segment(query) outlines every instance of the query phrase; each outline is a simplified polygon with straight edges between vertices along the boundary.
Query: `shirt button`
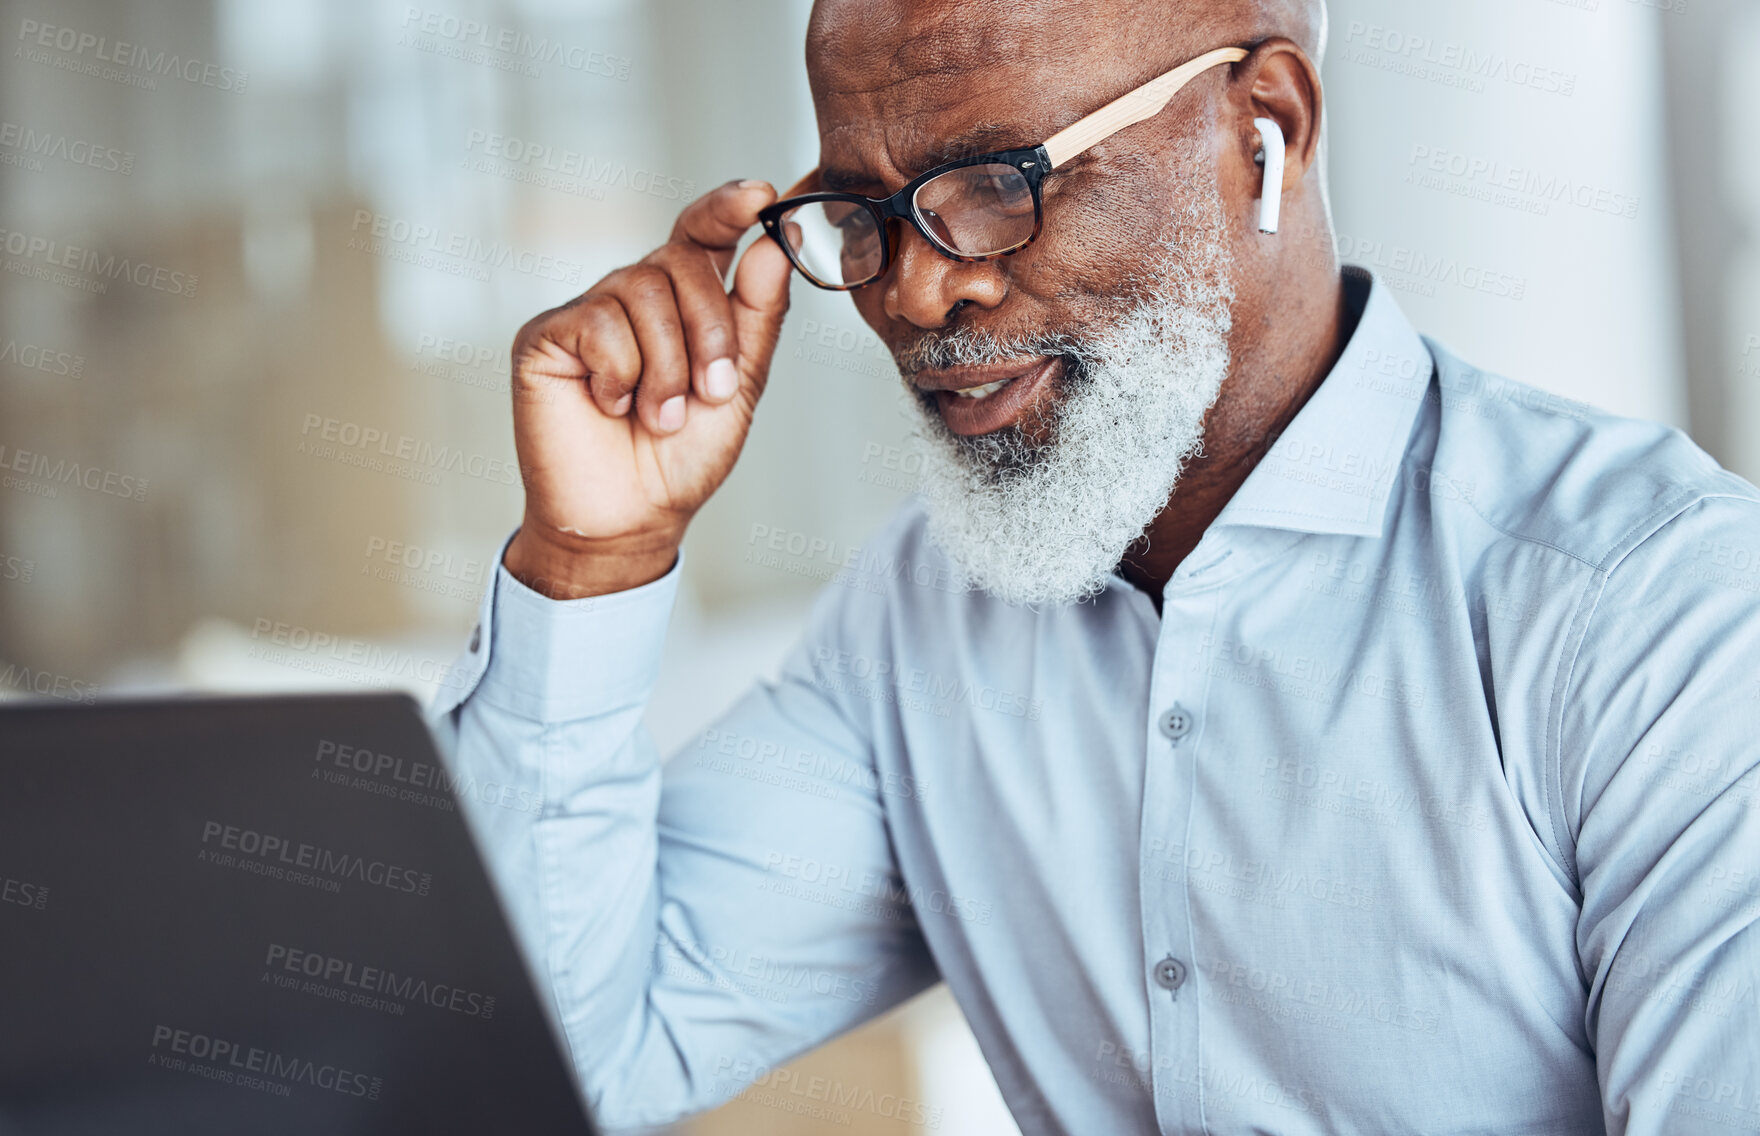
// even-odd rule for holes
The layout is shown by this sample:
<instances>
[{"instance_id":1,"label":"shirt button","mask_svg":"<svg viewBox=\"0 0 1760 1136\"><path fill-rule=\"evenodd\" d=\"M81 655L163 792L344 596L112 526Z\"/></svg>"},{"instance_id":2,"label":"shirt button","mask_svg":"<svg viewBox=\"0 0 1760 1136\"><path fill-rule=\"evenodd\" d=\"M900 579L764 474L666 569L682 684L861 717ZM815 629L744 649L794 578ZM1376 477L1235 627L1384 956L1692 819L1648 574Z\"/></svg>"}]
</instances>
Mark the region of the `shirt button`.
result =
<instances>
[{"instance_id":1,"label":"shirt button","mask_svg":"<svg viewBox=\"0 0 1760 1136\"><path fill-rule=\"evenodd\" d=\"M1157 962L1153 969L1153 977L1157 984L1170 992L1177 991L1186 979L1187 969L1183 963L1171 955Z\"/></svg>"},{"instance_id":2,"label":"shirt button","mask_svg":"<svg viewBox=\"0 0 1760 1136\"><path fill-rule=\"evenodd\" d=\"M1164 736L1176 744L1190 732L1193 724L1193 717L1181 704L1176 703L1159 717L1159 727Z\"/></svg>"},{"instance_id":3,"label":"shirt button","mask_svg":"<svg viewBox=\"0 0 1760 1136\"><path fill-rule=\"evenodd\" d=\"M469 653L477 653L481 645L481 626L479 624L474 627L469 646Z\"/></svg>"}]
</instances>

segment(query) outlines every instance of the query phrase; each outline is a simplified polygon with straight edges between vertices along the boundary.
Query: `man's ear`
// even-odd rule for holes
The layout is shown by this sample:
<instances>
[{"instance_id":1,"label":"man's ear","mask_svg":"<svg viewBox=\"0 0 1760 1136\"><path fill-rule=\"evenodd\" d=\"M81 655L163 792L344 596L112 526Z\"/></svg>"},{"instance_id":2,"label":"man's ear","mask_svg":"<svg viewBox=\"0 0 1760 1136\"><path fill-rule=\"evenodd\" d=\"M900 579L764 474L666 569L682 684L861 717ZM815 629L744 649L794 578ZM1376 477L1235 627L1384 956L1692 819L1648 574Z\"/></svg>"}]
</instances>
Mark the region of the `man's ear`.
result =
<instances>
[{"instance_id":1,"label":"man's ear","mask_svg":"<svg viewBox=\"0 0 1760 1136\"><path fill-rule=\"evenodd\" d=\"M1286 144L1282 192L1297 187L1317 159L1321 133L1322 92L1319 74L1304 50L1292 40L1276 36L1258 45L1236 68L1237 78L1246 80L1235 89L1245 93L1238 111L1241 144L1249 160L1260 148L1260 133L1252 120L1266 117L1277 123ZM1265 185L1264 191L1268 196L1274 189Z\"/></svg>"}]
</instances>

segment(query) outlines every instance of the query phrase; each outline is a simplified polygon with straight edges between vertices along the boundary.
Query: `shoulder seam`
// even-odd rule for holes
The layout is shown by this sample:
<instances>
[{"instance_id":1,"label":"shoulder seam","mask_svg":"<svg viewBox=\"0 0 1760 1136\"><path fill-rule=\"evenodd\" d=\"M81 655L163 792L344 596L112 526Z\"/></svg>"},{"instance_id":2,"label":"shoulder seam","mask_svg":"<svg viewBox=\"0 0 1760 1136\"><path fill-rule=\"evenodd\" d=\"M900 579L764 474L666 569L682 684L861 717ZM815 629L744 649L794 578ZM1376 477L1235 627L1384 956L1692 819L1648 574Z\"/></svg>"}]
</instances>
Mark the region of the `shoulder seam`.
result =
<instances>
[{"instance_id":1,"label":"shoulder seam","mask_svg":"<svg viewBox=\"0 0 1760 1136\"><path fill-rule=\"evenodd\" d=\"M1580 890L1581 883L1575 863L1576 841L1565 810L1563 774L1563 715L1583 643L1614 570L1633 552L1694 506L1712 500L1735 500L1760 505L1760 499L1742 493L1687 490L1670 498L1665 504L1650 512L1617 539L1599 564L1590 564L1595 576L1583 592L1561 648L1547 721L1548 743L1546 747L1550 768L1545 783L1548 798L1556 796L1556 809L1548 805L1549 819L1560 850L1569 852L1569 863L1563 865ZM1630 539L1639 532L1644 534L1636 540ZM1651 523L1666 513L1660 523Z\"/></svg>"},{"instance_id":2,"label":"shoulder seam","mask_svg":"<svg viewBox=\"0 0 1760 1136\"><path fill-rule=\"evenodd\" d=\"M1644 516L1613 542L1598 564L1592 565L1599 571L1610 572L1635 550L1694 506L1713 500L1732 500L1760 504L1760 500L1752 496L1725 491L1686 488Z\"/></svg>"},{"instance_id":3,"label":"shoulder seam","mask_svg":"<svg viewBox=\"0 0 1760 1136\"><path fill-rule=\"evenodd\" d=\"M1512 531L1494 521L1483 512L1475 501L1468 500L1464 503L1488 527L1511 540L1548 549L1593 569L1598 567L1596 563L1573 551L1562 546L1538 537Z\"/></svg>"},{"instance_id":4,"label":"shoulder seam","mask_svg":"<svg viewBox=\"0 0 1760 1136\"><path fill-rule=\"evenodd\" d=\"M1491 519L1471 500L1463 502L1486 526L1511 540L1548 549L1578 562L1595 571L1607 571L1657 531L1695 505L1705 501L1723 499L1748 501L1760 505L1760 498L1726 491L1685 488L1647 512L1610 543L1597 560L1537 536L1515 532ZM1643 537L1631 539L1642 531Z\"/></svg>"}]
</instances>

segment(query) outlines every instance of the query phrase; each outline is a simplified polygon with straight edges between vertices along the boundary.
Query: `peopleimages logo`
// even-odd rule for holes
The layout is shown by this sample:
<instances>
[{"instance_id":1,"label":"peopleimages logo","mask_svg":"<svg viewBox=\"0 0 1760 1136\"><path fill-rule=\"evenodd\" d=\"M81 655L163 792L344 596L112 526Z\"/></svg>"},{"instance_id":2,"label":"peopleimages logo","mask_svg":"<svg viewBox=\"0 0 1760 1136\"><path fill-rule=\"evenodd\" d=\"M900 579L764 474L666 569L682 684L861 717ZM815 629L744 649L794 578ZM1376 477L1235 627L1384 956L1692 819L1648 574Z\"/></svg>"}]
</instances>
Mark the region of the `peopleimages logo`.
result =
<instances>
[{"instance_id":1,"label":"peopleimages logo","mask_svg":"<svg viewBox=\"0 0 1760 1136\"><path fill-rule=\"evenodd\" d=\"M5 156L9 164L31 163L28 168L41 170L43 158L57 159L103 172L131 174L136 158L136 154L51 131L42 131L10 121L0 121L0 148L16 152Z\"/></svg>"},{"instance_id":2,"label":"peopleimages logo","mask_svg":"<svg viewBox=\"0 0 1760 1136\"><path fill-rule=\"evenodd\" d=\"M1361 21L1351 21L1345 37L1346 57L1356 62L1480 92L1486 79L1568 97L1576 90L1577 74L1561 71L1499 51L1482 51L1457 43Z\"/></svg>"},{"instance_id":3,"label":"peopleimages logo","mask_svg":"<svg viewBox=\"0 0 1760 1136\"><path fill-rule=\"evenodd\" d=\"M233 92L243 92L248 80L248 72L164 51L156 51L128 42L26 18L20 22L18 54L27 60L98 77L128 81L133 85L155 90L157 77L178 78L188 83ZM99 65L110 64L136 73L129 75ZM61 59L47 54L48 49L62 53Z\"/></svg>"},{"instance_id":4,"label":"peopleimages logo","mask_svg":"<svg viewBox=\"0 0 1760 1136\"><path fill-rule=\"evenodd\" d=\"M580 283L585 267L584 263L526 250L518 250L504 241L486 241L474 235L440 229L435 226L358 208L353 215L348 248L437 269L449 263L463 273L485 281L487 269L509 269L541 279L573 284Z\"/></svg>"},{"instance_id":5,"label":"peopleimages logo","mask_svg":"<svg viewBox=\"0 0 1760 1136\"><path fill-rule=\"evenodd\" d=\"M767 879L761 886L771 892L891 917L891 913L908 906L919 916L928 913L988 925L994 913L994 902L955 894L941 888L927 888L921 883L907 883L898 877L869 871L857 872L845 866L775 850L766 856L763 870L783 879ZM848 902L851 897L873 903Z\"/></svg>"},{"instance_id":6,"label":"peopleimages logo","mask_svg":"<svg viewBox=\"0 0 1760 1136\"><path fill-rule=\"evenodd\" d=\"M40 695L88 705L95 703L98 693L98 686L80 679L11 663L0 674L0 687L18 693Z\"/></svg>"},{"instance_id":7,"label":"peopleimages logo","mask_svg":"<svg viewBox=\"0 0 1760 1136\"><path fill-rule=\"evenodd\" d=\"M296 876L303 871L327 878L315 881L320 890L340 891L340 881L353 880L395 892L427 896L431 887L431 874L390 863L208 819L203 825L200 858L223 867L235 867L248 872L305 883Z\"/></svg>"},{"instance_id":8,"label":"peopleimages logo","mask_svg":"<svg viewBox=\"0 0 1760 1136\"><path fill-rule=\"evenodd\" d=\"M378 1100L383 1086L382 1078L333 1064L283 1053L210 1034L157 1024L154 1028L148 1064L161 1068L186 1072L283 1096L289 1096L292 1086L303 1085L352 1097Z\"/></svg>"},{"instance_id":9,"label":"peopleimages logo","mask_svg":"<svg viewBox=\"0 0 1760 1136\"><path fill-rule=\"evenodd\" d=\"M535 77L538 64L555 64L577 72L624 81L630 78L633 59L501 26L408 5L401 20L405 32L400 44L435 54L450 56L472 63L489 64Z\"/></svg>"},{"instance_id":10,"label":"peopleimages logo","mask_svg":"<svg viewBox=\"0 0 1760 1136\"><path fill-rule=\"evenodd\" d=\"M398 679L453 687L467 681L468 669L462 671L444 661L370 641L338 635L260 616L253 624L249 656L363 685L385 686Z\"/></svg>"},{"instance_id":11,"label":"peopleimages logo","mask_svg":"<svg viewBox=\"0 0 1760 1136\"><path fill-rule=\"evenodd\" d=\"M997 712L1007 716L1037 721L1042 717L1042 699L985 684L977 686L961 678L943 676L916 666L894 664L889 660L820 646L813 651L818 683L822 688L883 698L925 695L926 704L914 699L906 705L933 707L938 716L948 717L952 706L961 705Z\"/></svg>"},{"instance_id":12,"label":"peopleimages logo","mask_svg":"<svg viewBox=\"0 0 1760 1136\"><path fill-rule=\"evenodd\" d=\"M393 1008L379 1003L389 998L397 1003L418 1002L465 1016L492 1019L496 1005L495 996L411 975L277 943L269 943L263 964L270 984L382 1010ZM402 1006L396 1004L394 1012L402 1012Z\"/></svg>"},{"instance_id":13,"label":"peopleimages logo","mask_svg":"<svg viewBox=\"0 0 1760 1136\"><path fill-rule=\"evenodd\" d=\"M1334 248L1337 256L1352 263L1377 270L1378 275L1393 287L1427 296L1435 296L1437 285L1453 286L1469 291L1517 301L1524 299L1528 283L1524 276L1453 256L1432 253L1402 245L1388 245L1381 240L1357 238L1341 233L1334 237Z\"/></svg>"},{"instance_id":14,"label":"peopleimages logo","mask_svg":"<svg viewBox=\"0 0 1760 1136\"><path fill-rule=\"evenodd\" d=\"M56 497L55 486L69 485L129 500L145 500L148 479L62 459L53 459L40 452L19 449L0 442L0 471L19 474L21 478L5 477L5 483L11 488L16 480L19 488L29 488L23 483L28 480L39 484L41 488L30 490L44 496Z\"/></svg>"},{"instance_id":15,"label":"peopleimages logo","mask_svg":"<svg viewBox=\"0 0 1760 1136\"><path fill-rule=\"evenodd\" d=\"M449 553L379 536L371 536L368 541L366 553L368 560L382 560L387 564L438 575L467 584L481 584L485 579L486 562L476 558L458 558Z\"/></svg>"},{"instance_id":16,"label":"peopleimages logo","mask_svg":"<svg viewBox=\"0 0 1760 1136\"><path fill-rule=\"evenodd\" d=\"M674 201L688 200L696 196L695 181L668 176L612 159L598 159L579 151L474 128L467 135L465 167L574 194L603 200L603 187L622 187L636 193Z\"/></svg>"},{"instance_id":17,"label":"peopleimages logo","mask_svg":"<svg viewBox=\"0 0 1760 1136\"><path fill-rule=\"evenodd\" d=\"M1629 219L1637 218L1641 198L1561 174L1513 165L1491 157L1417 143L1413 144L1407 167L1417 174L1438 175L1414 181L1412 174L1408 174L1408 182L1515 208L1544 216L1555 203Z\"/></svg>"},{"instance_id":18,"label":"peopleimages logo","mask_svg":"<svg viewBox=\"0 0 1760 1136\"><path fill-rule=\"evenodd\" d=\"M438 473L449 472L506 485L519 484L519 471L516 462L475 453L375 427L307 411L303 418L298 452L389 473L430 484L438 484Z\"/></svg>"},{"instance_id":19,"label":"peopleimages logo","mask_svg":"<svg viewBox=\"0 0 1760 1136\"><path fill-rule=\"evenodd\" d=\"M7 272L44 279L100 294L107 290L107 281L119 280L139 287L186 297L194 297L197 285L197 275L61 242L47 237L0 228L0 246L8 256L23 258L7 264Z\"/></svg>"},{"instance_id":20,"label":"peopleimages logo","mask_svg":"<svg viewBox=\"0 0 1760 1136\"><path fill-rule=\"evenodd\" d=\"M326 782L452 812L454 797L478 801L484 804L535 814L543 811L543 795L518 785L478 780L470 775L455 776L438 763L410 761L361 746L352 746L327 739L318 741L314 758L314 776Z\"/></svg>"},{"instance_id":21,"label":"peopleimages logo","mask_svg":"<svg viewBox=\"0 0 1760 1136\"><path fill-rule=\"evenodd\" d=\"M819 1076L806 1077L790 1069L765 1066L749 1058L721 1057L714 1068L717 1081L736 1091L746 1086L744 1098L786 1111L848 1125L848 1111L863 1112L896 1122L936 1129L942 1121L941 1108L870 1087ZM825 1106L814 1110L813 1105Z\"/></svg>"},{"instance_id":22,"label":"peopleimages logo","mask_svg":"<svg viewBox=\"0 0 1760 1136\"><path fill-rule=\"evenodd\" d=\"M424 333L419 338L409 369L424 375L459 385L504 394L510 390L509 368L504 364L507 353L505 345L487 346Z\"/></svg>"},{"instance_id":23,"label":"peopleimages logo","mask_svg":"<svg viewBox=\"0 0 1760 1136\"><path fill-rule=\"evenodd\" d=\"M83 356L9 338L0 342L0 364L9 364L59 377L78 378L83 375L86 360Z\"/></svg>"},{"instance_id":24,"label":"peopleimages logo","mask_svg":"<svg viewBox=\"0 0 1760 1136\"><path fill-rule=\"evenodd\" d=\"M0 904L17 906L39 911L46 910L50 890L46 886L10 877L4 873L0 873Z\"/></svg>"}]
</instances>

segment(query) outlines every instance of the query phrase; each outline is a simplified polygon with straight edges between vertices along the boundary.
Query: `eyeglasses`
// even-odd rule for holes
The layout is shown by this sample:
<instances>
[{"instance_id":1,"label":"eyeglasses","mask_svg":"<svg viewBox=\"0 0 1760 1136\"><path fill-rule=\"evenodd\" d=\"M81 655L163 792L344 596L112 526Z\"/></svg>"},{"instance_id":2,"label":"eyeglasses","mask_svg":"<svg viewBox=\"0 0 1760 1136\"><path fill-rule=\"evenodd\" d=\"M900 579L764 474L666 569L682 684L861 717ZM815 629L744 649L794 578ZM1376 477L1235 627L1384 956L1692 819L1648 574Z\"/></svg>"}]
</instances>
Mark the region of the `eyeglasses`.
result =
<instances>
[{"instance_id":1,"label":"eyeglasses","mask_svg":"<svg viewBox=\"0 0 1760 1136\"><path fill-rule=\"evenodd\" d=\"M1217 65L1240 61L1250 53L1243 47L1225 47L1205 53L1123 95L1032 148L996 151L947 162L924 172L888 198L872 198L850 193L818 192L782 199L759 212L765 233L779 244L797 269L813 284L826 290L853 290L883 276L892 259L891 220L909 222L940 254L959 262L980 262L1016 253L1037 238L1043 224L1042 183L1047 174L1120 130L1155 115L1193 78Z\"/></svg>"}]
</instances>

